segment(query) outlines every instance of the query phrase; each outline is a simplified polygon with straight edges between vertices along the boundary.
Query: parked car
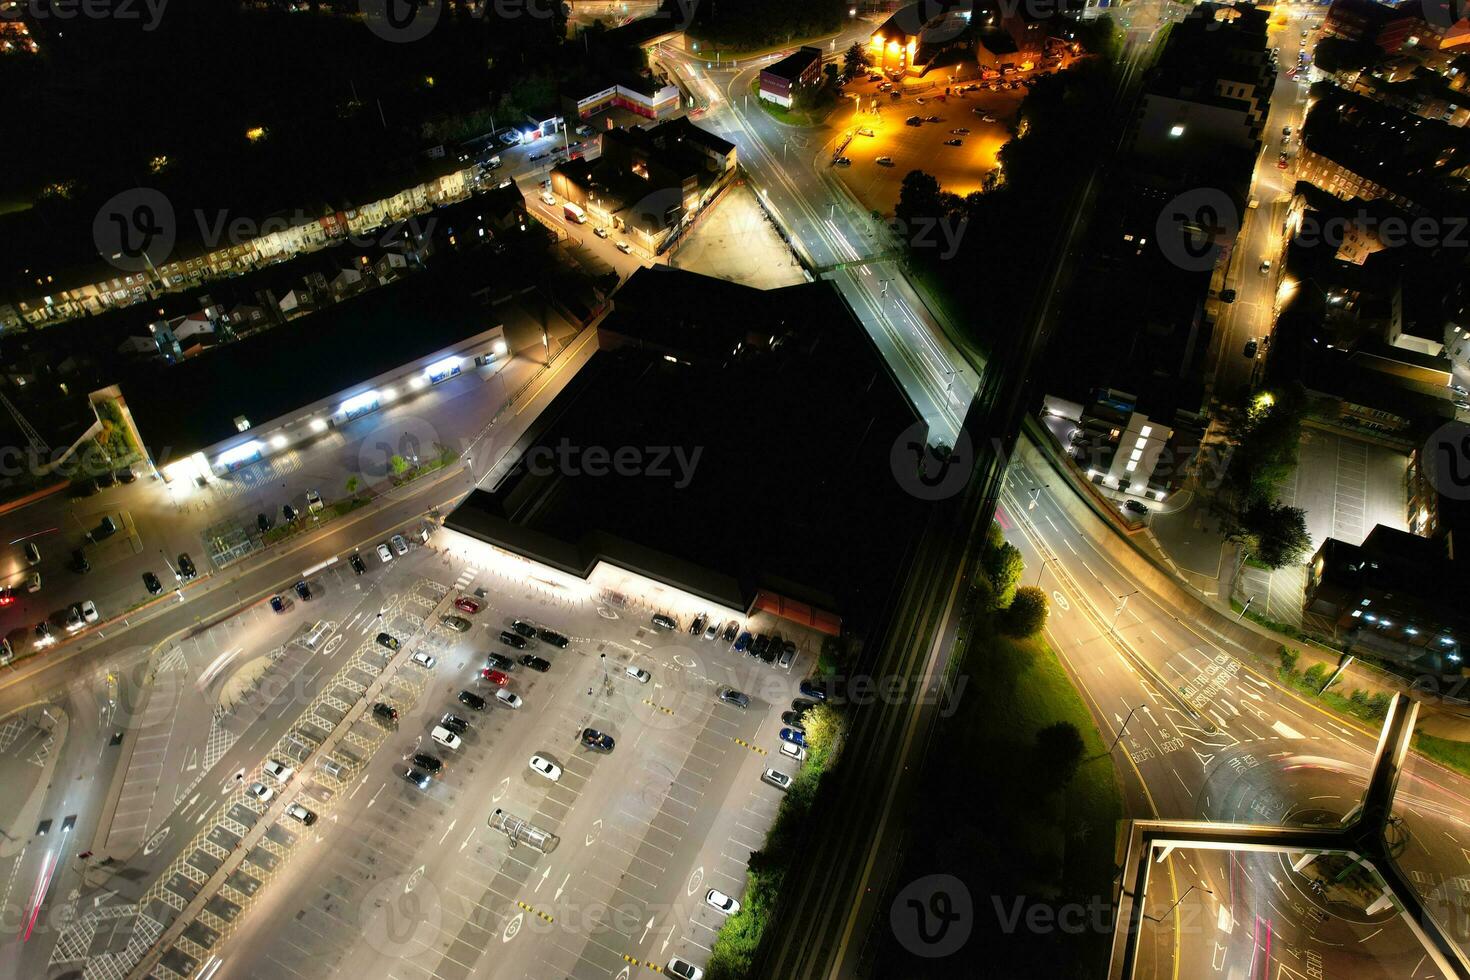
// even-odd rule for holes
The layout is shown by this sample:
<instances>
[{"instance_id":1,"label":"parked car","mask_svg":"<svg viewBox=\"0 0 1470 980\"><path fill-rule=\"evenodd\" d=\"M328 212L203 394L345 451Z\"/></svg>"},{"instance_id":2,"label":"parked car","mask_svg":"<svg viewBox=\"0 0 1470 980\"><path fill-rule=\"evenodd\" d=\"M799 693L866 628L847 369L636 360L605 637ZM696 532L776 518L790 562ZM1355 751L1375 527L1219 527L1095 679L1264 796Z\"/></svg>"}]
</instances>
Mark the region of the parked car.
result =
<instances>
[{"instance_id":1,"label":"parked car","mask_svg":"<svg viewBox=\"0 0 1470 980\"><path fill-rule=\"evenodd\" d=\"M497 701L510 708L517 709L521 707L523 703L522 699L514 693L502 687L495 692L495 697Z\"/></svg>"},{"instance_id":2,"label":"parked car","mask_svg":"<svg viewBox=\"0 0 1470 980\"><path fill-rule=\"evenodd\" d=\"M890 167L894 165L894 162L891 156L885 156L878 156L875 161L877 165Z\"/></svg>"},{"instance_id":3,"label":"parked car","mask_svg":"<svg viewBox=\"0 0 1470 980\"><path fill-rule=\"evenodd\" d=\"M76 572L80 574L84 574L90 571L91 567L89 562L83 550L79 548L73 550L71 558L71 568Z\"/></svg>"},{"instance_id":4,"label":"parked car","mask_svg":"<svg viewBox=\"0 0 1470 980\"><path fill-rule=\"evenodd\" d=\"M424 753L418 753L413 755L411 760L414 765L432 775L437 775L443 768L443 762L438 757Z\"/></svg>"},{"instance_id":5,"label":"parked car","mask_svg":"<svg viewBox=\"0 0 1470 980\"><path fill-rule=\"evenodd\" d=\"M160 595L163 590L162 583L153 571L148 571L142 574L142 579L149 594L155 596Z\"/></svg>"},{"instance_id":6,"label":"parked car","mask_svg":"<svg viewBox=\"0 0 1470 980\"><path fill-rule=\"evenodd\" d=\"M620 241L616 244L616 248L621 252L625 254L631 254L632 248L626 241Z\"/></svg>"},{"instance_id":7,"label":"parked car","mask_svg":"<svg viewBox=\"0 0 1470 980\"><path fill-rule=\"evenodd\" d=\"M394 534L389 539L395 555L402 556L408 553L408 545L406 539L400 534Z\"/></svg>"},{"instance_id":8,"label":"parked car","mask_svg":"<svg viewBox=\"0 0 1470 980\"><path fill-rule=\"evenodd\" d=\"M670 959L665 969L665 973L680 980L703 980L704 973L701 969L682 959L676 957Z\"/></svg>"},{"instance_id":9,"label":"parked car","mask_svg":"<svg viewBox=\"0 0 1470 980\"><path fill-rule=\"evenodd\" d=\"M252 782L246 788L247 794L262 803L267 805L274 797L276 791L260 782Z\"/></svg>"},{"instance_id":10,"label":"parked car","mask_svg":"<svg viewBox=\"0 0 1470 980\"><path fill-rule=\"evenodd\" d=\"M454 631L463 633L468 631L471 627L471 623L463 617L456 615L445 615L440 617L441 623Z\"/></svg>"},{"instance_id":11,"label":"parked car","mask_svg":"<svg viewBox=\"0 0 1470 980\"><path fill-rule=\"evenodd\" d=\"M468 722L461 718L451 713L445 713L440 720L441 726L456 734L464 734L468 729Z\"/></svg>"},{"instance_id":12,"label":"parked car","mask_svg":"<svg viewBox=\"0 0 1470 980\"><path fill-rule=\"evenodd\" d=\"M781 755L788 757L795 761L803 761L806 757L806 751L804 747L790 742L781 742L779 751Z\"/></svg>"},{"instance_id":13,"label":"parked car","mask_svg":"<svg viewBox=\"0 0 1470 980\"><path fill-rule=\"evenodd\" d=\"M305 494L305 499L308 512L315 514L319 512L325 507L321 496L318 490L312 489L308 489Z\"/></svg>"},{"instance_id":14,"label":"parked car","mask_svg":"<svg viewBox=\"0 0 1470 980\"><path fill-rule=\"evenodd\" d=\"M604 752L611 752L615 746L615 741L611 736L592 728L584 728L581 735L581 742L586 747Z\"/></svg>"},{"instance_id":15,"label":"parked car","mask_svg":"<svg viewBox=\"0 0 1470 980\"><path fill-rule=\"evenodd\" d=\"M414 663L427 669L432 669L435 665L437 661L433 656L421 651L413 654L411 658Z\"/></svg>"},{"instance_id":16,"label":"parked car","mask_svg":"<svg viewBox=\"0 0 1470 980\"><path fill-rule=\"evenodd\" d=\"M601 239L607 239L609 236L609 231L605 228L600 226L593 228L593 234Z\"/></svg>"},{"instance_id":17,"label":"parked car","mask_svg":"<svg viewBox=\"0 0 1470 980\"><path fill-rule=\"evenodd\" d=\"M782 668L787 668L791 665L795 658L797 650L794 642L790 641L785 641L782 645L782 649L778 661L778 666Z\"/></svg>"},{"instance_id":18,"label":"parked car","mask_svg":"<svg viewBox=\"0 0 1470 980\"><path fill-rule=\"evenodd\" d=\"M536 633L536 626L529 622L518 619L513 621L512 628L519 635L526 638L533 638Z\"/></svg>"},{"instance_id":19,"label":"parked car","mask_svg":"<svg viewBox=\"0 0 1470 980\"><path fill-rule=\"evenodd\" d=\"M942 121L941 117L934 115L930 115L925 117L925 121L931 123L938 123Z\"/></svg>"},{"instance_id":20,"label":"parked car","mask_svg":"<svg viewBox=\"0 0 1470 980\"><path fill-rule=\"evenodd\" d=\"M960 136L969 135L970 131L968 128L961 127L949 130L951 134Z\"/></svg>"},{"instance_id":21,"label":"parked car","mask_svg":"<svg viewBox=\"0 0 1470 980\"><path fill-rule=\"evenodd\" d=\"M33 572L25 580L25 585L27 593L35 593L40 591L42 586L42 580L39 572Z\"/></svg>"},{"instance_id":22,"label":"parked car","mask_svg":"<svg viewBox=\"0 0 1470 980\"><path fill-rule=\"evenodd\" d=\"M486 655L487 666L497 670L509 672L514 668L514 661L503 655L491 652Z\"/></svg>"},{"instance_id":23,"label":"parked car","mask_svg":"<svg viewBox=\"0 0 1470 980\"><path fill-rule=\"evenodd\" d=\"M75 604L68 609L64 625L65 630L69 633L74 633L82 629L85 625L79 605Z\"/></svg>"},{"instance_id":24,"label":"parked car","mask_svg":"<svg viewBox=\"0 0 1470 980\"><path fill-rule=\"evenodd\" d=\"M1124 509L1133 514L1141 515L1146 515L1148 511L1148 507L1139 500L1129 499L1124 504Z\"/></svg>"},{"instance_id":25,"label":"parked car","mask_svg":"<svg viewBox=\"0 0 1470 980\"><path fill-rule=\"evenodd\" d=\"M728 916L737 913L741 907L739 901L717 889L710 889L707 893L705 899L707 905L716 910Z\"/></svg>"},{"instance_id":26,"label":"parked car","mask_svg":"<svg viewBox=\"0 0 1470 980\"><path fill-rule=\"evenodd\" d=\"M1259 269L1260 275L1268 275L1272 267L1272 263L1270 259L1265 259L1260 264Z\"/></svg>"},{"instance_id":27,"label":"parked car","mask_svg":"<svg viewBox=\"0 0 1470 980\"><path fill-rule=\"evenodd\" d=\"M918 127L922 125L923 119L919 116L916 115L908 117L905 121L906 125L914 127Z\"/></svg>"},{"instance_id":28,"label":"parked car","mask_svg":"<svg viewBox=\"0 0 1470 980\"><path fill-rule=\"evenodd\" d=\"M385 632L379 632L376 637L376 642L380 645L394 651L400 650L401 643L396 637L389 633Z\"/></svg>"},{"instance_id":29,"label":"parked car","mask_svg":"<svg viewBox=\"0 0 1470 980\"><path fill-rule=\"evenodd\" d=\"M481 671L481 678L498 686L504 687L510 683L510 679L508 675L498 670L486 668Z\"/></svg>"},{"instance_id":30,"label":"parked car","mask_svg":"<svg viewBox=\"0 0 1470 980\"><path fill-rule=\"evenodd\" d=\"M387 563L391 561L393 556L386 543L380 543L376 548L376 552L382 563Z\"/></svg>"},{"instance_id":31,"label":"parked car","mask_svg":"<svg viewBox=\"0 0 1470 980\"><path fill-rule=\"evenodd\" d=\"M316 814L299 803L294 801L286 807L285 813L289 816L305 825L309 826L315 823L317 818Z\"/></svg>"},{"instance_id":32,"label":"parked car","mask_svg":"<svg viewBox=\"0 0 1470 980\"><path fill-rule=\"evenodd\" d=\"M805 697L817 702L823 702L828 700L828 693L826 689L810 679L806 679L800 682L799 687L800 694Z\"/></svg>"},{"instance_id":33,"label":"parked car","mask_svg":"<svg viewBox=\"0 0 1470 980\"><path fill-rule=\"evenodd\" d=\"M179 553L177 560L177 572L180 579L185 581L193 579L197 574L197 570L195 565L190 557L187 553Z\"/></svg>"},{"instance_id":34,"label":"parked car","mask_svg":"<svg viewBox=\"0 0 1470 980\"><path fill-rule=\"evenodd\" d=\"M529 768L535 772L554 782L559 781L562 773L561 768L554 763L540 755L533 755L529 761Z\"/></svg>"},{"instance_id":35,"label":"parked car","mask_svg":"<svg viewBox=\"0 0 1470 980\"><path fill-rule=\"evenodd\" d=\"M386 722L396 722L398 718L398 712L396 708L384 702L375 702L372 708L373 715L380 720Z\"/></svg>"},{"instance_id":36,"label":"parked car","mask_svg":"<svg viewBox=\"0 0 1470 980\"><path fill-rule=\"evenodd\" d=\"M536 638L551 645L564 649L569 645L569 638L553 630L543 627L536 628Z\"/></svg>"},{"instance_id":37,"label":"parked car","mask_svg":"<svg viewBox=\"0 0 1470 980\"><path fill-rule=\"evenodd\" d=\"M297 582L294 587L296 594L304 601L309 601L313 595L307 582L303 580Z\"/></svg>"},{"instance_id":38,"label":"parked car","mask_svg":"<svg viewBox=\"0 0 1470 980\"><path fill-rule=\"evenodd\" d=\"M717 693L717 697L721 702L744 709L749 707L750 699L748 695L732 688L726 687L720 687Z\"/></svg>"},{"instance_id":39,"label":"parked car","mask_svg":"<svg viewBox=\"0 0 1470 980\"><path fill-rule=\"evenodd\" d=\"M281 785L285 785L295 772L294 768L274 759L269 759L263 765L263 771Z\"/></svg>"},{"instance_id":40,"label":"parked car","mask_svg":"<svg viewBox=\"0 0 1470 980\"><path fill-rule=\"evenodd\" d=\"M739 625L737 620L732 620L727 623L722 636L722 642L728 642L734 641L739 631Z\"/></svg>"},{"instance_id":41,"label":"parked car","mask_svg":"<svg viewBox=\"0 0 1470 980\"><path fill-rule=\"evenodd\" d=\"M789 710L782 713L781 718L783 725L797 727L801 727L802 713L794 710Z\"/></svg>"},{"instance_id":42,"label":"parked car","mask_svg":"<svg viewBox=\"0 0 1470 980\"><path fill-rule=\"evenodd\" d=\"M412 768L408 768L404 770L403 778L411 783L421 790L425 790L430 786L431 780L430 776L419 770Z\"/></svg>"},{"instance_id":43,"label":"parked car","mask_svg":"<svg viewBox=\"0 0 1470 980\"><path fill-rule=\"evenodd\" d=\"M300 514L289 504L282 505L282 515L284 520L288 523L294 522Z\"/></svg>"},{"instance_id":44,"label":"parked car","mask_svg":"<svg viewBox=\"0 0 1470 980\"><path fill-rule=\"evenodd\" d=\"M482 711L486 708L487 704L484 698L468 690L461 690L457 696L457 701L475 711Z\"/></svg>"},{"instance_id":45,"label":"parked car","mask_svg":"<svg viewBox=\"0 0 1470 980\"><path fill-rule=\"evenodd\" d=\"M97 608L92 600L85 600L80 603L80 612L85 623L89 625L97 623L100 617Z\"/></svg>"},{"instance_id":46,"label":"parked car","mask_svg":"<svg viewBox=\"0 0 1470 980\"><path fill-rule=\"evenodd\" d=\"M41 554L37 545L31 541L24 542L23 550L27 564L31 566L37 566L41 561Z\"/></svg>"},{"instance_id":47,"label":"parked car","mask_svg":"<svg viewBox=\"0 0 1470 980\"><path fill-rule=\"evenodd\" d=\"M527 648L528 644L526 639L517 633L503 629L499 635L501 641L507 645L515 649L523 649Z\"/></svg>"},{"instance_id":48,"label":"parked car","mask_svg":"<svg viewBox=\"0 0 1470 980\"><path fill-rule=\"evenodd\" d=\"M959 138L955 138L944 141L944 145L954 147L958 147L963 145L963 140Z\"/></svg>"},{"instance_id":49,"label":"parked car","mask_svg":"<svg viewBox=\"0 0 1470 980\"><path fill-rule=\"evenodd\" d=\"M790 787L792 781L790 776L774 768L766 768L761 777L762 781L784 792Z\"/></svg>"},{"instance_id":50,"label":"parked car","mask_svg":"<svg viewBox=\"0 0 1470 980\"><path fill-rule=\"evenodd\" d=\"M1258 342L1253 338L1246 341L1243 350L1243 356L1249 359L1254 359L1258 351Z\"/></svg>"},{"instance_id":51,"label":"parked car","mask_svg":"<svg viewBox=\"0 0 1470 980\"><path fill-rule=\"evenodd\" d=\"M270 597L269 602L271 609L277 613L283 613L286 609L286 602L283 596L277 594Z\"/></svg>"},{"instance_id":52,"label":"parked car","mask_svg":"<svg viewBox=\"0 0 1470 980\"><path fill-rule=\"evenodd\" d=\"M734 649L736 652L743 653L747 651L752 643L752 635L748 632L741 632L735 644Z\"/></svg>"},{"instance_id":53,"label":"parked car","mask_svg":"<svg viewBox=\"0 0 1470 980\"><path fill-rule=\"evenodd\" d=\"M359 553L355 552L349 556L349 563L355 574L360 575L364 574L366 570L366 566Z\"/></svg>"},{"instance_id":54,"label":"parked car","mask_svg":"<svg viewBox=\"0 0 1470 980\"><path fill-rule=\"evenodd\" d=\"M459 735L442 726L435 726L431 733L432 740L450 750L458 750L462 745L462 740Z\"/></svg>"},{"instance_id":55,"label":"parked car","mask_svg":"<svg viewBox=\"0 0 1470 980\"><path fill-rule=\"evenodd\" d=\"M540 672L547 672L552 664L545 659L531 654L525 654L518 659L518 663L533 670Z\"/></svg>"},{"instance_id":56,"label":"parked car","mask_svg":"<svg viewBox=\"0 0 1470 980\"><path fill-rule=\"evenodd\" d=\"M678 623L673 618L663 614L657 614L652 617L652 623L657 629L672 631L678 629Z\"/></svg>"},{"instance_id":57,"label":"parked car","mask_svg":"<svg viewBox=\"0 0 1470 980\"><path fill-rule=\"evenodd\" d=\"M136 476L130 465L120 468L114 472L114 476L119 483L128 484L135 482Z\"/></svg>"},{"instance_id":58,"label":"parked car","mask_svg":"<svg viewBox=\"0 0 1470 980\"><path fill-rule=\"evenodd\" d=\"M779 732L779 739L784 742L791 742L804 747L806 744L804 731L798 728L784 727Z\"/></svg>"},{"instance_id":59,"label":"parked car","mask_svg":"<svg viewBox=\"0 0 1470 980\"><path fill-rule=\"evenodd\" d=\"M461 596L455 600L454 605L457 609L472 614L477 613L481 607L480 603L476 600L467 596Z\"/></svg>"},{"instance_id":60,"label":"parked car","mask_svg":"<svg viewBox=\"0 0 1470 980\"><path fill-rule=\"evenodd\" d=\"M688 631L690 635L697 636L701 635L705 629L706 618L703 614L695 616Z\"/></svg>"},{"instance_id":61,"label":"parked car","mask_svg":"<svg viewBox=\"0 0 1470 980\"><path fill-rule=\"evenodd\" d=\"M641 684L647 684L651 679L651 675L647 670L633 665L627 665L624 669L624 673L629 677L637 681Z\"/></svg>"}]
</instances>

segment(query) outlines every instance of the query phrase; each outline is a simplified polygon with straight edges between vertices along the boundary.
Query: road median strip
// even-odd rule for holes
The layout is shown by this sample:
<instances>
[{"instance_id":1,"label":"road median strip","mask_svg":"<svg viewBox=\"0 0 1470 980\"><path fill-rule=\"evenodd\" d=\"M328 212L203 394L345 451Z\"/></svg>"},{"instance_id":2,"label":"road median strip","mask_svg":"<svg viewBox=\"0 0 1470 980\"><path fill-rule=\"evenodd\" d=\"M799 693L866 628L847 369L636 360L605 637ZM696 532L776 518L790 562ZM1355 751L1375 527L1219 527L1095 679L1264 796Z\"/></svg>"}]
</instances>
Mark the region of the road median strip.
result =
<instances>
[{"instance_id":1,"label":"road median strip","mask_svg":"<svg viewBox=\"0 0 1470 980\"><path fill-rule=\"evenodd\" d=\"M761 747L752 744L738 737L732 739L738 744L762 755L767 755L768 751Z\"/></svg>"}]
</instances>

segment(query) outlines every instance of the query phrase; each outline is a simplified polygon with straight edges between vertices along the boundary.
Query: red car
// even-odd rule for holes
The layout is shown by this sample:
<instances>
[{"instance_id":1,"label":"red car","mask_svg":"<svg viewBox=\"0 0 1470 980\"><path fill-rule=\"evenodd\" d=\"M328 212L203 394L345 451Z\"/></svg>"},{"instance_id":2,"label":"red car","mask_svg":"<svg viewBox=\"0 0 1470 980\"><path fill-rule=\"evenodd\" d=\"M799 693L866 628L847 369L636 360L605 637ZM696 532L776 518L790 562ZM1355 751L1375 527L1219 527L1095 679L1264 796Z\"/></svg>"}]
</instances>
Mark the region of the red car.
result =
<instances>
[{"instance_id":1,"label":"red car","mask_svg":"<svg viewBox=\"0 0 1470 980\"><path fill-rule=\"evenodd\" d=\"M454 603L455 607L465 612L472 614L477 613L481 607L479 602L467 596L460 596Z\"/></svg>"},{"instance_id":2,"label":"red car","mask_svg":"<svg viewBox=\"0 0 1470 980\"><path fill-rule=\"evenodd\" d=\"M484 668L481 672L482 678L502 687L508 686L510 682L510 678L504 673L498 670L488 668Z\"/></svg>"}]
</instances>

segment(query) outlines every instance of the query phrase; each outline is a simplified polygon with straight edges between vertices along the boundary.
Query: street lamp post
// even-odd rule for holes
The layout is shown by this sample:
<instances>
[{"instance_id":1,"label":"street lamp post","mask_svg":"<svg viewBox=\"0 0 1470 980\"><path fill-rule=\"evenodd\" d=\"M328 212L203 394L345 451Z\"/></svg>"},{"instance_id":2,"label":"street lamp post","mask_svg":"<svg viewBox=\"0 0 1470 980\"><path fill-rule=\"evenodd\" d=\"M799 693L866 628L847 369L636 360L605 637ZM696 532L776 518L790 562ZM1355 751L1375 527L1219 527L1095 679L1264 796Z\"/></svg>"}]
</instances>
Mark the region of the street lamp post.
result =
<instances>
[{"instance_id":1,"label":"street lamp post","mask_svg":"<svg viewBox=\"0 0 1470 980\"><path fill-rule=\"evenodd\" d=\"M1246 601L1237 617L1238 623L1243 617L1256 597L1253 593Z\"/></svg>"},{"instance_id":2,"label":"street lamp post","mask_svg":"<svg viewBox=\"0 0 1470 980\"><path fill-rule=\"evenodd\" d=\"M1142 704L1131 707L1129 713L1124 719L1113 741L1109 746L1108 753L1111 753L1121 739L1131 719L1136 712L1146 706Z\"/></svg>"},{"instance_id":3,"label":"street lamp post","mask_svg":"<svg viewBox=\"0 0 1470 980\"><path fill-rule=\"evenodd\" d=\"M1135 589L1133 591L1117 597L1118 601L1110 629L1115 630L1118 619L1121 613L1127 604L1127 600L1134 594L1138 594L1139 590Z\"/></svg>"},{"instance_id":4,"label":"street lamp post","mask_svg":"<svg viewBox=\"0 0 1470 980\"><path fill-rule=\"evenodd\" d=\"M1212 889L1204 886L1191 885L1181 896L1158 916L1154 916L1145 914L1145 917L1153 921L1160 922L1186 899L1189 894L1198 888L1212 895L1214 894Z\"/></svg>"}]
</instances>

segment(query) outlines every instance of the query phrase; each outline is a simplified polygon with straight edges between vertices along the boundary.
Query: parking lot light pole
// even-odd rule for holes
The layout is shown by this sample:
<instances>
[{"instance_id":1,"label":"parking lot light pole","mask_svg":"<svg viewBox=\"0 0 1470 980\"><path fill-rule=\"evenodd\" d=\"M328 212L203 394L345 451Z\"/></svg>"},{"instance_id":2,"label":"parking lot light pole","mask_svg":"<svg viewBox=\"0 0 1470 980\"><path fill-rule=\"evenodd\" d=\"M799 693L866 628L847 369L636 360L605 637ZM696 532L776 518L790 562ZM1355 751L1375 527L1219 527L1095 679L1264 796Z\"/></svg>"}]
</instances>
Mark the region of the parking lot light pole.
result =
<instances>
[{"instance_id":1,"label":"parking lot light pole","mask_svg":"<svg viewBox=\"0 0 1470 980\"><path fill-rule=\"evenodd\" d=\"M1121 613L1127 604L1127 600L1133 595L1141 591L1136 589L1131 592L1125 594L1118 597L1118 604L1115 609L1115 614L1110 629L1115 630L1118 619Z\"/></svg>"}]
</instances>

